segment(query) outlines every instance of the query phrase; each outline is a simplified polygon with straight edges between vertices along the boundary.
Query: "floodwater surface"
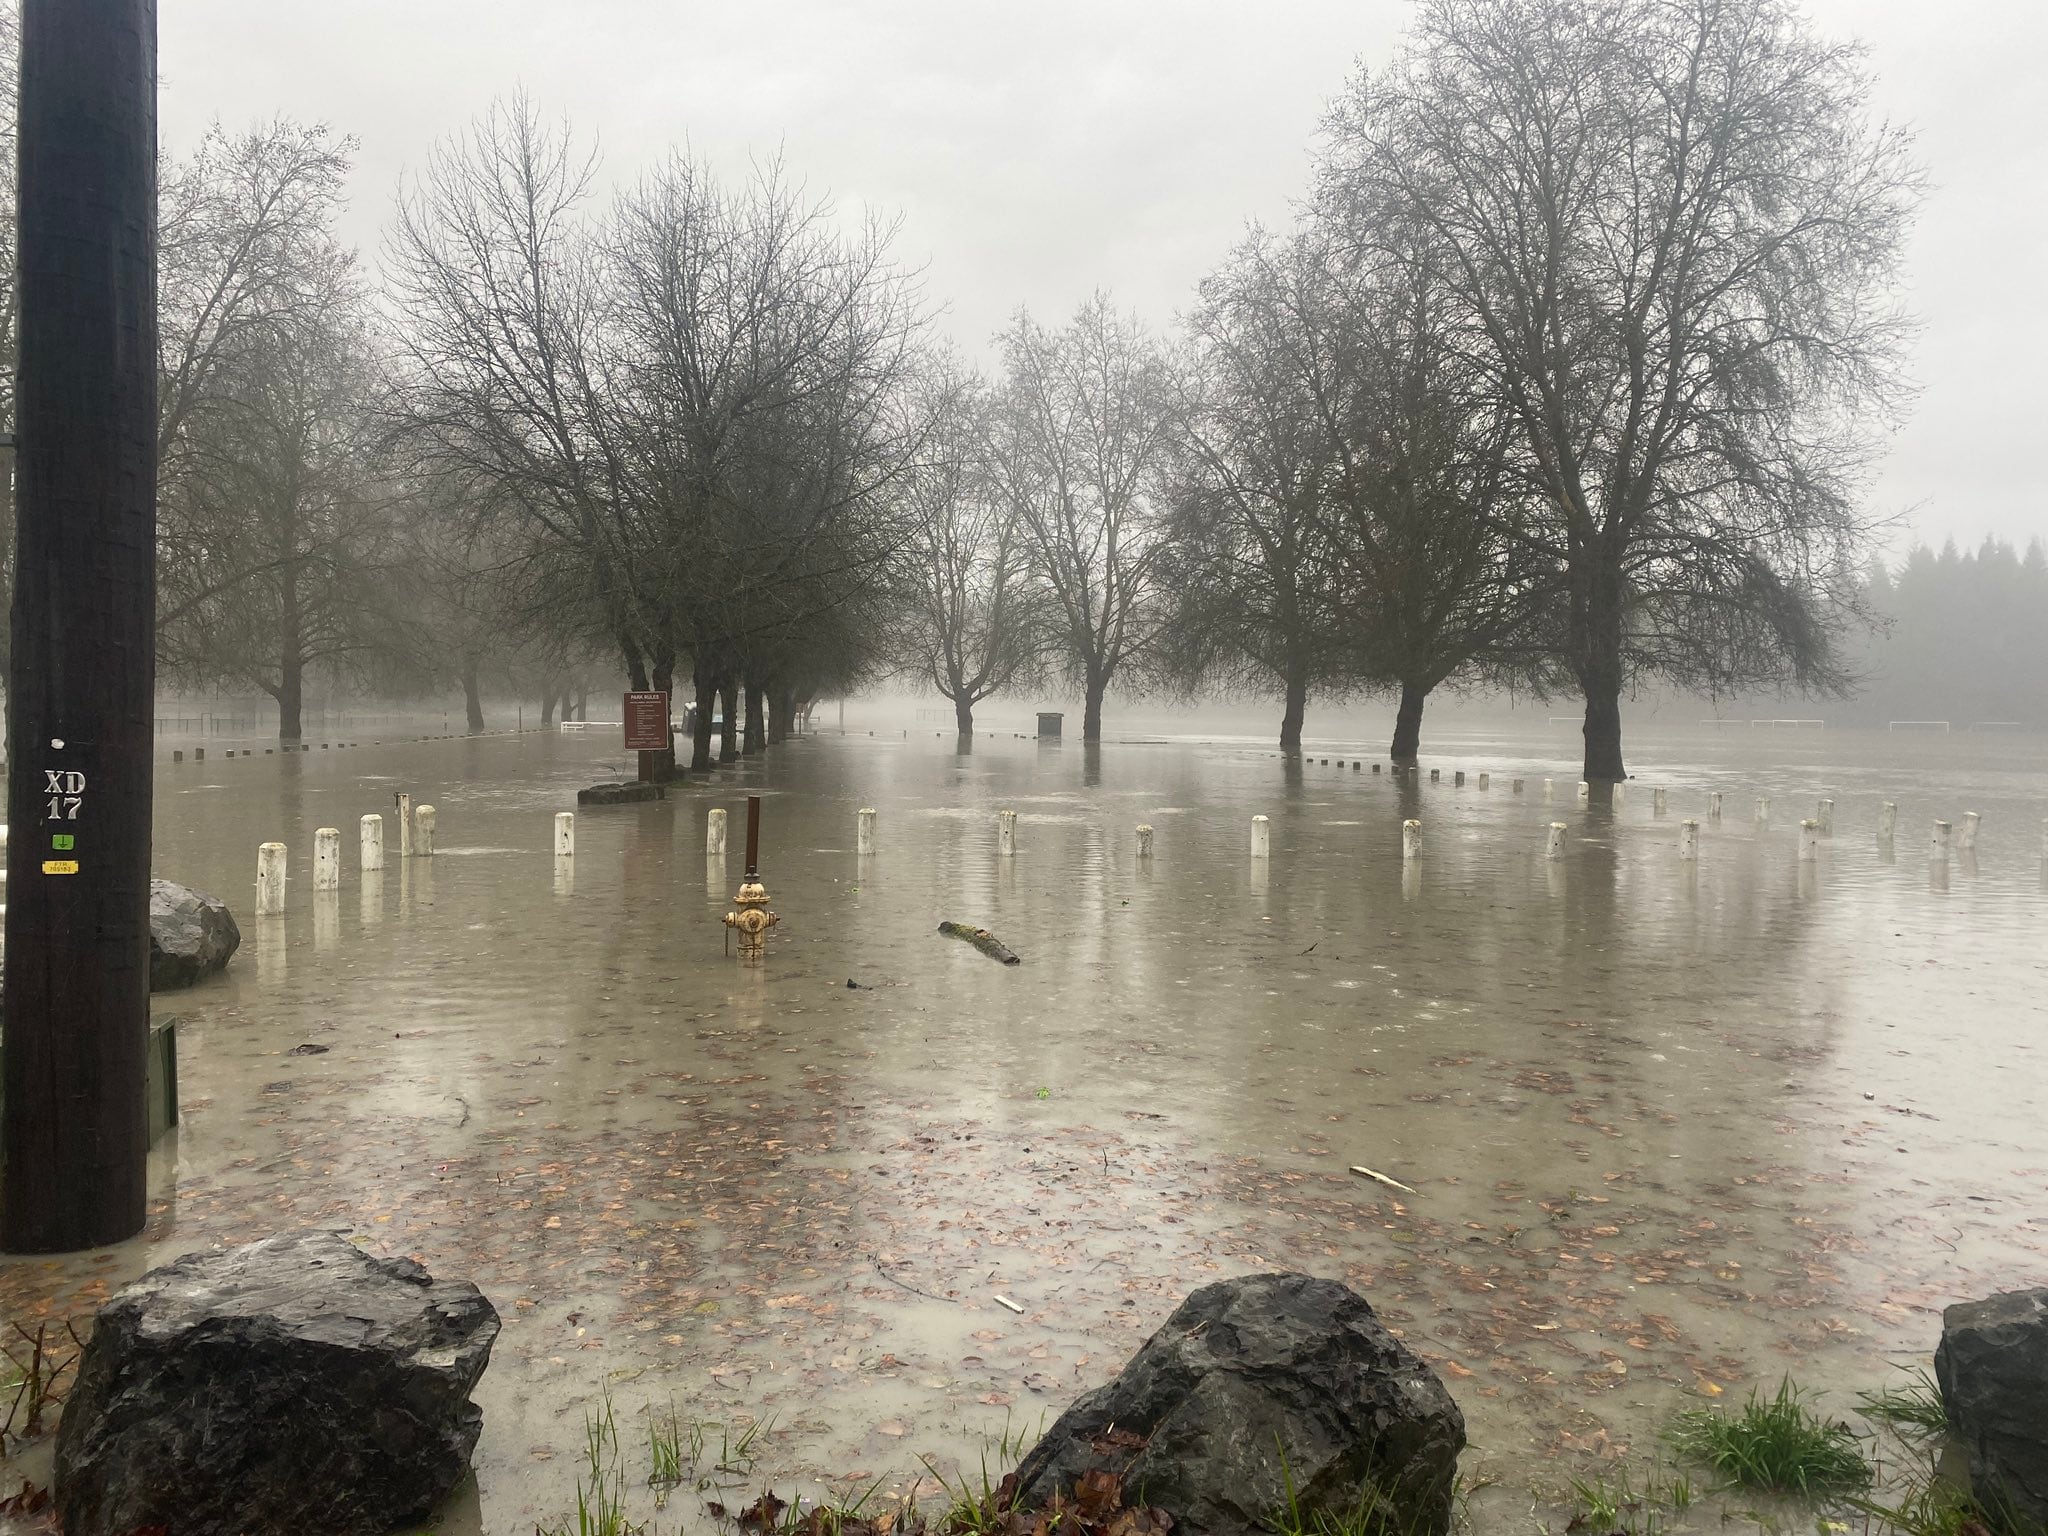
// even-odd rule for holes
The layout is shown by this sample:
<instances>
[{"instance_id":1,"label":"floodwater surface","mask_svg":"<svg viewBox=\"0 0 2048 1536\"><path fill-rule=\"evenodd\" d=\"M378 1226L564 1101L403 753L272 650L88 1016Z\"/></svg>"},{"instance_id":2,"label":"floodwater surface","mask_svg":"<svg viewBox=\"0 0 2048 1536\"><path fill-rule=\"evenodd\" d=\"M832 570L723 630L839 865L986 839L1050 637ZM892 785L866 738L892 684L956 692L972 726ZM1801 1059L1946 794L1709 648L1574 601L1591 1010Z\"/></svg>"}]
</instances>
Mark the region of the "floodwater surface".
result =
<instances>
[{"instance_id":1,"label":"floodwater surface","mask_svg":"<svg viewBox=\"0 0 2048 1536\"><path fill-rule=\"evenodd\" d=\"M1440 739L1418 786L1373 774L1364 745L1320 742L1297 764L1249 743L1076 744L828 735L791 743L645 805L580 812L573 861L552 856L552 816L623 758L593 733L441 741L161 766L156 871L229 900L245 939L226 976L154 1004L178 1020L183 1124L157 1151L145 1237L102 1254L6 1264L3 1316L26 1325L80 1315L151 1263L276 1231L327 1226L481 1286L502 1314L474 1480L440 1529L520 1533L573 1509L587 1414L609 1394L633 1513L672 1531L727 1485L936 1490L921 1460L970 1473L1112 1373L1189 1289L1229 1274L1296 1268L1352 1283L1441 1375L1467 1415L1481 1527L1552 1516L1567 1477L1651 1454L1672 1412L1794 1378L1836 1409L1931 1353L1945 1303L2038 1282L2048 1267L2048 956L2047 781L2039 738L1696 734L1635 742L1634 781L1618 811L1578 803L1571 736ZM749 792L763 796L762 876L780 921L759 969L724 953ZM646 1488L648 1414L711 1428L711 1491L681 1490L656 1514ZM438 808L438 853L359 873L356 825L403 791ZM253 916L257 844L290 847L287 913ZM941 919L988 926L1024 959L1008 968L935 931ZM343 829L340 893L310 890L316 827ZM1975 849L1930 857L1931 822L1982 813ZM1798 825L1826 797L1835 829L1802 861ZM730 856L705 855L706 811L730 810ZM878 853L855 857L859 807L877 808ZM717 1474L718 1439L770 1424ZM1015 857L998 856L997 810L1019 813ZM1270 816L1271 857L1249 857L1251 816ZM1421 858L1403 865L1402 820L1422 821ZM1681 820L1699 821L1697 861L1679 857ZM1881 801L1898 803L1894 842L1876 836ZM1561 859L1544 855L1550 822L1568 827Z\"/></svg>"}]
</instances>

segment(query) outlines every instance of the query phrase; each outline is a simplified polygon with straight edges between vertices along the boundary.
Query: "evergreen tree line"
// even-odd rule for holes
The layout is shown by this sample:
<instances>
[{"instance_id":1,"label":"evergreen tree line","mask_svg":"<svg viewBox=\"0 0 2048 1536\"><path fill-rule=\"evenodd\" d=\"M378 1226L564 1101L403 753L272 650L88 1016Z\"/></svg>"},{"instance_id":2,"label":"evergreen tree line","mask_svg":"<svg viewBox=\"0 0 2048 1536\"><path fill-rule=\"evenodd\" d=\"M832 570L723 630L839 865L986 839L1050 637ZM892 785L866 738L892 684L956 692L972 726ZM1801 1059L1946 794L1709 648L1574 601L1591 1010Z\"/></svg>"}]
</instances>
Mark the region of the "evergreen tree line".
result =
<instances>
[{"instance_id":1,"label":"evergreen tree line","mask_svg":"<svg viewBox=\"0 0 2048 1536\"><path fill-rule=\"evenodd\" d=\"M1892 568L1873 560L1866 582L1876 624L1855 664L1863 685L1848 714L1857 723L1882 726L1893 720L1945 720L1956 730L1997 722L2041 730L2048 723L2048 550L2038 538L2022 550L1988 538L1975 552L1960 552L1951 540L1938 552L1921 544Z\"/></svg>"},{"instance_id":2,"label":"evergreen tree line","mask_svg":"<svg viewBox=\"0 0 2048 1536\"><path fill-rule=\"evenodd\" d=\"M165 678L262 689L292 738L309 676L392 693L463 687L475 730L486 691L556 700L608 677L697 700L696 767L773 743L816 698L906 676L952 699L963 733L981 699L1057 678L1081 692L1090 742L1114 693L1241 691L1278 699L1290 749L1313 702L1373 691L1399 697L1393 756L1412 760L1434 689L1494 683L1584 700L1587 778L1624 777L1618 700L1650 679L1718 695L1760 686L1846 690L1872 599L1862 485L1903 400L1898 260L1921 186L1906 134L1871 119L1861 54L1815 35L1787 0L1683 8L1644 0L1425 0L1391 69L1356 75L1330 109L1293 220L1247 233L1165 332L1097 292L1062 322L1016 311L980 373L949 347L894 221L847 222L779 161L732 179L679 149L614 189L590 145L522 96L497 103L402 186L380 248L367 260L336 235L353 142L288 120L209 135L161 174L160 662Z\"/></svg>"}]
</instances>

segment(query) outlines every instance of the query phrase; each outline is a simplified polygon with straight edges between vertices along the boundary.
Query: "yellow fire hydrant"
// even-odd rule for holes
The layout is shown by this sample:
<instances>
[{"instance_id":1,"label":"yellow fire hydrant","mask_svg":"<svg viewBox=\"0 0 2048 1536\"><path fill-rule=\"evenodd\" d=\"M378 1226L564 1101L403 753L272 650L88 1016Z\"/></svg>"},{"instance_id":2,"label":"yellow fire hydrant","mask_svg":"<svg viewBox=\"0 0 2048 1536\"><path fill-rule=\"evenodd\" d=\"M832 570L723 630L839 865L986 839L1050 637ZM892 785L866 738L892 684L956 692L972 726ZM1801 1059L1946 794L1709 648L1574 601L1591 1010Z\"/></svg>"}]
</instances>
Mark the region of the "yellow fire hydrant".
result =
<instances>
[{"instance_id":1,"label":"yellow fire hydrant","mask_svg":"<svg viewBox=\"0 0 2048 1536\"><path fill-rule=\"evenodd\" d=\"M763 886L756 880L750 879L741 885L734 899L737 910L728 912L722 919L725 926L738 932L739 956L743 962L759 963L765 954L765 931L779 923L778 915L767 908L768 896Z\"/></svg>"}]
</instances>

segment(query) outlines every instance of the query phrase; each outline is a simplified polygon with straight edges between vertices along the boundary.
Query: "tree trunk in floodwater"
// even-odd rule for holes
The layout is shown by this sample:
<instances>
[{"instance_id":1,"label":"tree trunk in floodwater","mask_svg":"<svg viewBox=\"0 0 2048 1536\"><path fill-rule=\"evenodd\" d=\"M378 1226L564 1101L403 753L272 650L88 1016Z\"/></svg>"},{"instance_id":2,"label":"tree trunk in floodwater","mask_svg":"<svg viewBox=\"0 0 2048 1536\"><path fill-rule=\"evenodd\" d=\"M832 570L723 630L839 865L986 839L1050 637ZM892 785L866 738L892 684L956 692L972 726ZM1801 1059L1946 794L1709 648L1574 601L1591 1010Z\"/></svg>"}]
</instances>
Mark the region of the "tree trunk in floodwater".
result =
<instances>
[{"instance_id":1,"label":"tree trunk in floodwater","mask_svg":"<svg viewBox=\"0 0 2048 1536\"><path fill-rule=\"evenodd\" d=\"M1575 673L1585 701L1583 778L1590 784L1619 782L1627 778L1622 754L1619 700L1624 681L1624 585L1618 557L1604 547L1588 552L1585 574L1573 583L1571 621Z\"/></svg>"},{"instance_id":2,"label":"tree trunk in floodwater","mask_svg":"<svg viewBox=\"0 0 2048 1536\"><path fill-rule=\"evenodd\" d=\"M699 772L709 771L715 766L712 751L712 725L717 703L716 681L709 676L700 674L695 678L696 706L692 734L691 770Z\"/></svg>"},{"instance_id":3,"label":"tree trunk in floodwater","mask_svg":"<svg viewBox=\"0 0 2048 1536\"><path fill-rule=\"evenodd\" d=\"M655 782L664 782L676 778L678 773L673 725L674 703L674 662L672 654L655 657L651 678L653 689L667 696L669 707L663 748L655 754L654 777Z\"/></svg>"},{"instance_id":4,"label":"tree trunk in floodwater","mask_svg":"<svg viewBox=\"0 0 2048 1536\"><path fill-rule=\"evenodd\" d=\"M1615 784L1627 778L1622 755L1619 703L1619 683L1587 690L1585 702L1583 776L1589 784Z\"/></svg>"},{"instance_id":5,"label":"tree trunk in floodwater","mask_svg":"<svg viewBox=\"0 0 2048 1536\"><path fill-rule=\"evenodd\" d=\"M745 726L743 753L750 755L765 751L769 743L766 724L765 690L758 682L745 685Z\"/></svg>"},{"instance_id":6,"label":"tree trunk in floodwater","mask_svg":"<svg viewBox=\"0 0 2048 1536\"><path fill-rule=\"evenodd\" d=\"M1427 697L1430 690L1428 686L1404 682L1390 753L1391 762L1402 766L1416 763L1419 753L1420 727Z\"/></svg>"},{"instance_id":7,"label":"tree trunk in floodwater","mask_svg":"<svg viewBox=\"0 0 2048 1536\"><path fill-rule=\"evenodd\" d=\"M786 690L772 688L768 693L768 740L771 745L781 744L791 737L796 724L796 709L794 696Z\"/></svg>"},{"instance_id":8,"label":"tree trunk in floodwater","mask_svg":"<svg viewBox=\"0 0 2048 1536\"><path fill-rule=\"evenodd\" d=\"M579 687L576 694L576 720L581 723L587 723L588 698L587 689Z\"/></svg>"},{"instance_id":9,"label":"tree trunk in floodwater","mask_svg":"<svg viewBox=\"0 0 2048 1536\"><path fill-rule=\"evenodd\" d=\"M1091 675L1086 681L1084 700L1084 714L1082 736L1083 742L1100 742L1101 728L1103 698L1106 691L1106 679L1099 679Z\"/></svg>"},{"instance_id":10,"label":"tree trunk in floodwater","mask_svg":"<svg viewBox=\"0 0 2048 1536\"><path fill-rule=\"evenodd\" d=\"M481 734L485 728L485 720L481 698L478 670L474 661L465 659L462 677L465 697L466 725L469 734Z\"/></svg>"},{"instance_id":11,"label":"tree trunk in floodwater","mask_svg":"<svg viewBox=\"0 0 2048 1536\"><path fill-rule=\"evenodd\" d=\"M303 664L297 655L295 646L288 646L281 659L280 683L275 695L279 713L279 738L281 742L298 742L303 735Z\"/></svg>"},{"instance_id":12,"label":"tree trunk in floodwater","mask_svg":"<svg viewBox=\"0 0 2048 1536\"><path fill-rule=\"evenodd\" d=\"M738 686L736 681L726 677L719 683L720 707L723 718L720 742L720 760L723 764L735 761L739 755L738 720Z\"/></svg>"},{"instance_id":13,"label":"tree trunk in floodwater","mask_svg":"<svg viewBox=\"0 0 2048 1536\"><path fill-rule=\"evenodd\" d=\"M1286 685L1284 710L1279 744L1282 751L1296 752L1300 751L1307 698L1307 685L1303 679L1290 679Z\"/></svg>"},{"instance_id":14,"label":"tree trunk in floodwater","mask_svg":"<svg viewBox=\"0 0 2048 1536\"><path fill-rule=\"evenodd\" d=\"M552 728L554 712L558 695L550 688L543 691L541 699L541 729L545 731Z\"/></svg>"},{"instance_id":15,"label":"tree trunk in floodwater","mask_svg":"<svg viewBox=\"0 0 2048 1536\"><path fill-rule=\"evenodd\" d=\"M955 708L957 733L964 737L972 737L974 732L973 701L963 693L955 696L953 701Z\"/></svg>"}]
</instances>

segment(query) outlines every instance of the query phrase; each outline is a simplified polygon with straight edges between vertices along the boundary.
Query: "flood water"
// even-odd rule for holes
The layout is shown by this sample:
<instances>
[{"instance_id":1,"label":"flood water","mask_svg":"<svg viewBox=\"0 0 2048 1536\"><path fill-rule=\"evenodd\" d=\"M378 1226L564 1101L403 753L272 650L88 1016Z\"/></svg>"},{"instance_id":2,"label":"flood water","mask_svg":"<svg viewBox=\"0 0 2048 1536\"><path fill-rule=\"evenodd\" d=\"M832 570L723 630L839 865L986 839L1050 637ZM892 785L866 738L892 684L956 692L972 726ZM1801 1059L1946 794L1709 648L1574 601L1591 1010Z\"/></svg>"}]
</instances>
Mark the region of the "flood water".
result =
<instances>
[{"instance_id":1,"label":"flood water","mask_svg":"<svg viewBox=\"0 0 2048 1536\"><path fill-rule=\"evenodd\" d=\"M2041 738L1700 731L1631 741L1633 781L1618 812L1577 804L1574 734L1434 738L1420 786L1397 786L1364 743L1316 743L1298 765L1250 742L1057 745L986 735L966 754L925 730L800 740L647 805L581 812L572 864L551 856L552 815L623 759L602 732L436 741L161 767L156 872L227 898L245 939L225 977L154 1005L179 1021L182 1126L158 1148L146 1237L109 1254L6 1264L0 1290L8 1320L75 1316L153 1262L279 1230L331 1226L480 1285L502 1314L474 1483L440 1529L521 1532L572 1507L585 1412L609 1390L631 1482L645 1480L648 1408L715 1423L773 1418L744 1481L903 1489L936 1465L975 1467L987 1438L1036 1425L1112 1373L1187 1291L1218 1276L1286 1267L1348 1280L1439 1370L1467 1415L1481 1526L1545 1522L1566 1477L1619 1456L1649 1458L1672 1411L1794 1377L1836 1408L1931 1352L1945 1303L2038 1282L2047 1266L2048 774ZM723 953L749 792L764 796L763 878L781 920L758 970ZM439 853L359 875L356 823L403 791L438 808ZM253 916L256 845L290 846L287 914ZM344 829L339 897L310 890L314 828ZM986 925L1024 958L1008 968L935 931L942 918ZM1982 813L1976 849L1930 858L1929 824ZM1801 862L1798 821L1832 797L1834 833ZM706 859L705 811L731 810L731 856ZM878 854L855 858L858 807L878 809ZM1016 856L998 857L996 810L1018 811ZM1252 814L1271 817L1271 858L1248 857ZM703 1517L688 1492L658 1517L662 1531ZM1401 820L1423 822L1422 858L1403 869ZM1893 846L1875 836L1881 800L1899 805ZM1700 821L1697 862L1678 856L1683 818ZM1551 821L1569 826L1562 859L1544 856ZM1150 864L1135 857L1137 824L1156 828Z\"/></svg>"}]
</instances>

